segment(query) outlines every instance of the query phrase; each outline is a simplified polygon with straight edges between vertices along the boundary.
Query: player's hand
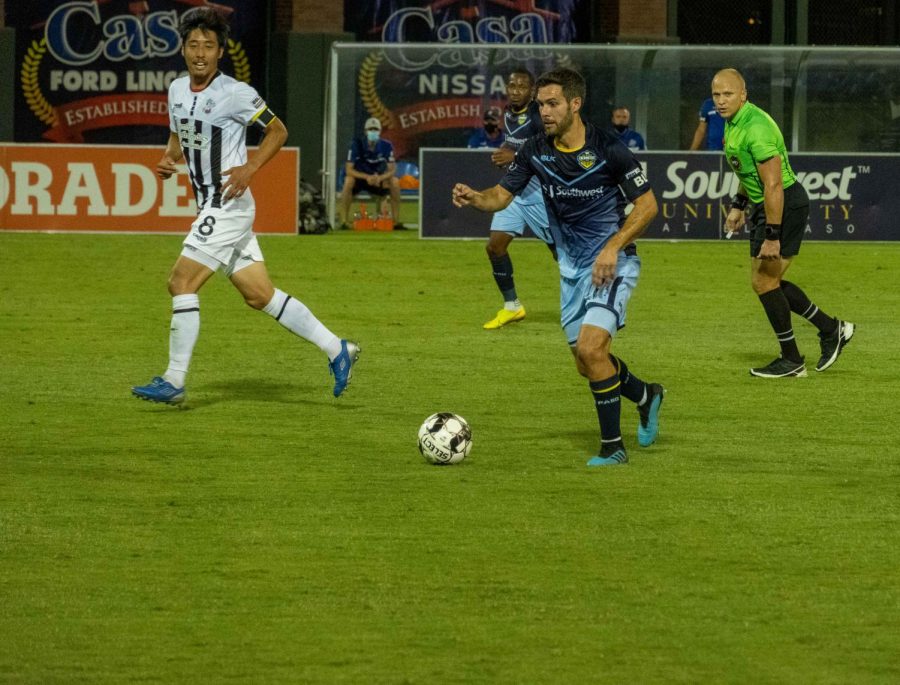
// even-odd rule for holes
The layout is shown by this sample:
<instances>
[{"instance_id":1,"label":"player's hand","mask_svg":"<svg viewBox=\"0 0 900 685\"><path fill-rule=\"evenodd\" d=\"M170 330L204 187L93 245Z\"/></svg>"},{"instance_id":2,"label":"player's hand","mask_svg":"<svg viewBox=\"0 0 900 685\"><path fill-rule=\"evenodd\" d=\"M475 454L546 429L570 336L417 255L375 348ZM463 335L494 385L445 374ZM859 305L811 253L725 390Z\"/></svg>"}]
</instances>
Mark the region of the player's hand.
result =
<instances>
[{"instance_id":1,"label":"player's hand","mask_svg":"<svg viewBox=\"0 0 900 685\"><path fill-rule=\"evenodd\" d=\"M164 155L161 160L157 163L156 170L158 177L164 180L169 178L174 174L178 172L174 161L168 155Z\"/></svg>"},{"instance_id":2,"label":"player's hand","mask_svg":"<svg viewBox=\"0 0 900 685\"><path fill-rule=\"evenodd\" d=\"M466 185L458 182L453 188L452 193L452 201L455 206L460 208L469 206L477 194L473 189Z\"/></svg>"},{"instance_id":3,"label":"player's hand","mask_svg":"<svg viewBox=\"0 0 900 685\"><path fill-rule=\"evenodd\" d=\"M232 167L222 172L222 176L226 179L222 185L223 199L226 202L234 198L238 198L242 196L249 186L252 177L257 168L249 163L240 166Z\"/></svg>"},{"instance_id":4,"label":"player's hand","mask_svg":"<svg viewBox=\"0 0 900 685\"><path fill-rule=\"evenodd\" d=\"M601 288L615 279L618 255L618 250L611 247L604 247L595 260L592 271L592 282L596 287Z\"/></svg>"},{"instance_id":5,"label":"player's hand","mask_svg":"<svg viewBox=\"0 0 900 685\"><path fill-rule=\"evenodd\" d=\"M764 260L777 260L780 256L780 240L775 240L765 239L759 251L757 258Z\"/></svg>"},{"instance_id":6,"label":"player's hand","mask_svg":"<svg viewBox=\"0 0 900 685\"><path fill-rule=\"evenodd\" d=\"M492 163L499 167L504 167L510 164L515 158L515 152L513 149L506 147L500 147L493 152L491 156Z\"/></svg>"},{"instance_id":7,"label":"player's hand","mask_svg":"<svg viewBox=\"0 0 900 685\"><path fill-rule=\"evenodd\" d=\"M730 238L734 233L739 231L743 226L745 222L745 215L743 210L735 209L730 209L725 221L726 238Z\"/></svg>"}]
</instances>

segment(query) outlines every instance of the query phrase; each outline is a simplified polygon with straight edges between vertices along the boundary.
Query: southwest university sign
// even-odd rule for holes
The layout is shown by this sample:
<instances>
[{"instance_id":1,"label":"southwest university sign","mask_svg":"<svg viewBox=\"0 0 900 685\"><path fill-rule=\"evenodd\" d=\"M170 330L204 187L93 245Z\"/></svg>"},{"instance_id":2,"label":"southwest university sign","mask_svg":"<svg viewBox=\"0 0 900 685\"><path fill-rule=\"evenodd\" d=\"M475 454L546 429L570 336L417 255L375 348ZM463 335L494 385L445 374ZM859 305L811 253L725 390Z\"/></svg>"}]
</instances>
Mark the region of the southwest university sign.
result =
<instances>
[{"instance_id":1,"label":"southwest university sign","mask_svg":"<svg viewBox=\"0 0 900 685\"><path fill-rule=\"evenodd\" d=\"M900 154L832 154L790 153L791 164L810 197L810 212L806 240L900 240L896 219L900 214L900 196L896 191L896 180L900 175ZM737 180L721 153L652 152L644 151L637 155L645 169L660 206L660 212L642 237L653 239L718 239L724 237L724 223L730 199L736 190ZM502 172L491 165L489 151L421 148L420 153L420 234L426 238L487 238L492 215L454 208L450 201L452 184L463 182L479 189L493 185L502 177Z\"/></svg>"}]
</instances>

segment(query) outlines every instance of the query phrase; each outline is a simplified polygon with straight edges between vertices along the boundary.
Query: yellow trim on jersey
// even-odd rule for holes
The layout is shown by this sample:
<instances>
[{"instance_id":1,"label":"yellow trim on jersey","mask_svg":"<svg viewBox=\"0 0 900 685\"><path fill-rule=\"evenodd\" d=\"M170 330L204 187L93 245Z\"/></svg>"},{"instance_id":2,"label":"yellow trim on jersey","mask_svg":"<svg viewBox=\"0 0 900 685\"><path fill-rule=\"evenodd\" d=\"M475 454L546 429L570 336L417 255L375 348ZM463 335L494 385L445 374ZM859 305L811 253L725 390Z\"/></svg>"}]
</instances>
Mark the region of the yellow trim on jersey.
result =
<instances>
[{"instance_id":1,"label":"yellow trim on jersey","mask_svg":"<svg viewBox=\"0 0 900 685\"><path fill-rule=\"evenodd\" d=\"M566 153L572 153L582 149L585 145L575 148L566 148L560 144L558 139L554 139L554 146L559 150Z\"/></svg>"}]
</instances>

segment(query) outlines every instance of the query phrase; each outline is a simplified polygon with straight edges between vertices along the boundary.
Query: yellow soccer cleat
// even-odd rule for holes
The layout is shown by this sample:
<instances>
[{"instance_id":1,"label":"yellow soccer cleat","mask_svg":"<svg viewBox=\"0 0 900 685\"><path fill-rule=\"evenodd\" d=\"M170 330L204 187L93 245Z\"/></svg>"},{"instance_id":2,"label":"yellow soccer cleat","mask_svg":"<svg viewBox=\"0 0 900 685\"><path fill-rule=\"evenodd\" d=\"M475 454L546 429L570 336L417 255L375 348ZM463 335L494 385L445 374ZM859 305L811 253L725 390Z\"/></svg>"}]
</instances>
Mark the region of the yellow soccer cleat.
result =
<instances>
[{"instance_id":1,"label":"yellow soccer cleat","mask_svg":"<svg viewBox=\"0 0 900 685\"><path fill-rule=\"evenodd\" d=\"M513 311L505 309L500 309L495 318L483 324L483 328L488 330L500 328L508 324L524 319L526 314L524 307L518 309Z\"/></svg>"}]
</instances>

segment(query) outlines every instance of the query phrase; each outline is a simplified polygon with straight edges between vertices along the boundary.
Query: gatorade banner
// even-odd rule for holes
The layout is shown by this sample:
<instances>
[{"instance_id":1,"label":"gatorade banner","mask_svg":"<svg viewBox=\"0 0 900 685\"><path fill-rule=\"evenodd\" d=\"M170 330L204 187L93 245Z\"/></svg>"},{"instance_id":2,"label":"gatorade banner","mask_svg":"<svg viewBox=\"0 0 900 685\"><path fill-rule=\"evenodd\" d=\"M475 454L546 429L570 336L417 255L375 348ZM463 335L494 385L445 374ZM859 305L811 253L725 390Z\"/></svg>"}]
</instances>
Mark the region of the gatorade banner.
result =
<instances>
[{"instance_id":1,"label":"gatorade banner","mask_svg":"<svg viewBox=\"0 0 900 685\"><path fill-rule=\"evenodd\" d=\"M0 230L38 231L135 232L169 232L186 234L198 212L186 166L179 164L180 172L162 182L154 171L163 153L163 146L14 145L0 145ZM284 148L253 177L250 189L256 201L255 232L260 233L297 233L298 214L299 149Z\"/></svg>"},{"instance_id":2,"label":"gatorade banner","mask_svg":"<svg viewBox=\"0 0 900 685\"><path fill-rule=\"evenodd\" d=\"M231 34L219 64L223 71L260 89L263 80L266 15L254 0L164 0L142 1L120 0L68 0L30 0L26 2L6 2L6 25L16 29L17 78L14 136L17 142L165 143L168 132L166 96L170 82L186 72L177 28L181 14L195 6L213 7L228 19Z\"/></svg>"},{"instance_id":3,"label":"gatorade banner","mask_svg":"<svg viewBox=\"0 0 900 685\"><path fill-rule=\"evenodd\" d=\"M900 195L895 191L896 179L900 177L900 154L815 154L791 153L791 165L810 197L810 213L805 240L900 240L896 219L900 214ZM724 221L738 182L721 153L641 152L638 157L644 167L661 210L642 238L654 239L719 239L724 237ZM502 178L502 172L490 165L490 154L476 151L421 148L420 153L420 229L422 237L487 238L492 215L453 207L450 199L453 183L463 182L477 189L489 188ZM750 237L746 229L732 240Z\"/></svg>"}]
</instances>

